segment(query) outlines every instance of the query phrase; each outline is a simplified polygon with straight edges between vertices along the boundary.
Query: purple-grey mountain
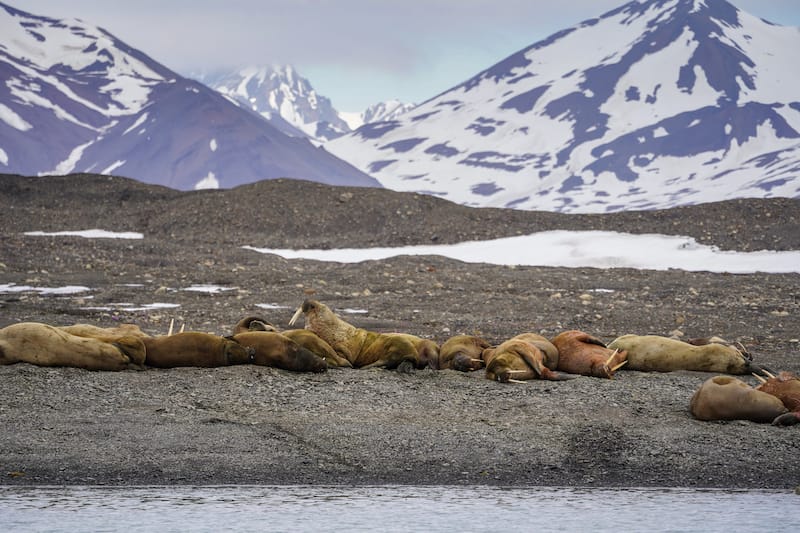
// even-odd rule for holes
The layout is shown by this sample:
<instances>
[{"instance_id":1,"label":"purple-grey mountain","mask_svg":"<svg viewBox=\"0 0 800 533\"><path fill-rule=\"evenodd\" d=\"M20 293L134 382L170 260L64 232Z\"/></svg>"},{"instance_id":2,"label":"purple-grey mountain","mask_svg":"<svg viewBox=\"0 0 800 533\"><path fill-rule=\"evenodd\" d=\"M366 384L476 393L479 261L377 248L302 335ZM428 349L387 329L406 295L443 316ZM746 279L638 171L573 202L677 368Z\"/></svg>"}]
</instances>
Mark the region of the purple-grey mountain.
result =
<instances>
[{"instance_id":1,"label":"purple-grey mountain","mask_svg":"<svg viewBox=\"0 0 800 533\"><path fill-rule=\"evenodd\" d=\"M340 185L380 186L374 179L305 139L287 136L254 113L235 105L214 90L179 75L101 29L76 20L62 20L33 15L0 3L0 76L4 83L0 85L0 172L28 175L86 172L121 175L178 189L218 187L227 188L264 179L290 177Z\"/></svg>"}]
</instances>

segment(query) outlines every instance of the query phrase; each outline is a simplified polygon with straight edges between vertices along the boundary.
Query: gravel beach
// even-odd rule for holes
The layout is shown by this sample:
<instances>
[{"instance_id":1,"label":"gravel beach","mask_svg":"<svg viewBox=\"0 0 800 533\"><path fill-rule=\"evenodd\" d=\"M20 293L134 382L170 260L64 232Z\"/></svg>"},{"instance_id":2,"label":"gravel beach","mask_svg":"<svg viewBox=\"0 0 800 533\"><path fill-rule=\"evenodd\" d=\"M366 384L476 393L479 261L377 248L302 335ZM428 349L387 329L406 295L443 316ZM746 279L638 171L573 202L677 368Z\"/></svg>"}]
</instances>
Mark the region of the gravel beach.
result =
<instances>
[{"instance_id":1,"label":"gravel beach","mask_svg":"<svg viewBox=\"0 0 800 533\"><path fill-rule=\"evenodd\" d=\"M607 341L628 333L702 337L714 334L744 344L757 361L776 370L800 371L800 274L726 274L669 270L529 267L466 263L437 256L408 256L351 264L285 259L242 247L323 248L440 244L527 234L547 230L602 230L689 236L727 251L800 250L800 200L736 200L667 210L590 215L469 208L432 197L377 189L337 188L295 180L272 180L228 190L181 192L125 179L93 175L34 178L0 174L0 286L31 288L0 291L0 328L24 320L58 325L135 323L151 335L166 334L171 320L187 329L228 335L240 317L258 315L282 328L309 293L357 326L378 331L404 331L441 342L458 333L476 333L496 344L525 331L551 336L568 329L581 329ZM15 364L0 367L0 485L323 484L410 484L539 486L794 488L800 485L797 445L800 426L782 428L749 422L700 422L688 412L689 399L709 374L694 372L650 373L620 370L613 380L583 377L570 381L503 384L486 380L482 372L331 369L318 375L247 365L212 369L186 368L102 372ZM141 240L24 235L29 232L93 229L144 234ZM77 293L58 294L41 288L86 287Z\"/></svg>"}]
</instances>

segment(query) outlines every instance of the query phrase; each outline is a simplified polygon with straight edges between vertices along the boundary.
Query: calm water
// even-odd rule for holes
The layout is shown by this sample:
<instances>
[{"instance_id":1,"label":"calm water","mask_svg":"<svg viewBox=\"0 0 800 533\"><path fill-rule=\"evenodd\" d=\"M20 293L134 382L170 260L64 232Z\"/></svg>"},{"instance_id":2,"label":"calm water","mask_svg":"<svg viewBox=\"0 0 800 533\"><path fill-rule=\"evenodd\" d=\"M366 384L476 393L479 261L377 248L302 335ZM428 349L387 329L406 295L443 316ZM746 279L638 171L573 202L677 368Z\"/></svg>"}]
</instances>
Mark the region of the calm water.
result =
<instances>
[{"instance_id":1,"label":"calm water","mask_svg":"<svg viewBox=\"0 0 800 533\"><path fill-rule=\"evenodd\" d=\"M324 532L329 531L475 531L701 531L705 532L752 531L765 532L800 531L800 497L791 491L744 491L722 490L525 488L380 486L376 487L224 486L220 487L146 487L124 488L88 487L0 487L0 528L4 531L70 532L85 531L248 531Z\"/></svg>"}]
</instances>

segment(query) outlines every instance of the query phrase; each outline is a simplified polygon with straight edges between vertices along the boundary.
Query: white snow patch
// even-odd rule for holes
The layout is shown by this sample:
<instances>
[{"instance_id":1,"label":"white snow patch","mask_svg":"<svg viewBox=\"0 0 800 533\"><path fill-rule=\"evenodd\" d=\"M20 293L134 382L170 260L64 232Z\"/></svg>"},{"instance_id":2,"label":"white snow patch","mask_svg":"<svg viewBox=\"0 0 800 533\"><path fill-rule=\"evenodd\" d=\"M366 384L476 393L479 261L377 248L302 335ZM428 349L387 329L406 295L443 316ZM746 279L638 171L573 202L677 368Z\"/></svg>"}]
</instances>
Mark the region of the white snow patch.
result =
<instances>
[{"instance_id":1,"label":"white snow patch","mask_svg":"<svg viewBox=\"0 0 800 533\"><path fill-rule=\"evenodd\" d=\"M287 309L290 307L276 304L256 304L256 307L264 309Z\"/></svg>"},{"instance_id":2,"label":"white snow patch","mask_svg":"<svg viewBox=\"0 0 800 533\"><path fill-rule=\"evenodd\" d=\"M129 239L143 239L143 234L136 232L115 232L98 229L90 229L88 230L50 232L36 231L26 232L23 234L30 236L77 236L87 238L106 238Z\"/></svg>"},{"instance_id":3,"label":"white snow patch","mask_svg":"<svg viewBox=\"0 0 800 533\"><path fill-rule=\"evenodd\" d=\"M145 122L148 117L148 113L144 113L128 128L123 132L123 136L132 131L138 127Z\"/></svg>"},{"instance_id":4,"label":"white snow patch","mask_svg":"<svg viewBox=\"0 0 800 533\"><path fill-rule=\"evenodd\" d=\"M1 148L0 149L0 163L5 164L3 165L8 166L8 161L9 161L7 153Z\"/></svg>"},{"instance_id":5,"label":"white snow patch","mask_svg":"<svg viewBox=\"0 0 800 533\"><path fill-rule=\"evenodd\" d=\"M75 294L91 290L90 288L83 286L73 286L73 285L51 288L23 285L19 286L14 283L7 284L0 284L0 293L38 292L42 295L66 295Z\"/></svg>"},{"instance_id":6,"label":"white snow patch","mask_svg":"<svg viewBox=\"0 0 800 533\"><path fill-rule=\"evenodd\" d=\"M4 104L0 103L0 121L4 122L15 129L22 131L29 131L33 126L30 124L10 108Z\"/></svg>"},{"instance_id":7,"label":"white snow patch","mask_svg":"<svg viewBox=\"0 0 800 533\"><path fill-rule=\"evenodd\" d=\"M300 258L343 263L354 263L371 260L379 260L402 255L439 255L463 261L505 265L652 269L656 270L677 269L682 270L739 273L763 272L782 273L800 273L800 251L779 252L775 251L745 252L721 251L715 247L698 244L692 237L651 234L638 235L605 231L550 231L485 241L471 241L450 245L427 245L381 248L313 250L298 250L243 247L257 252L276 254L288 259Z\"/></svg>"},{"instance_id":8,"label":"white snow patch","mask_svg":"<svg viewBox=\"0 0 800 533\"><path fill-rule=\"evenodd\" d=\"M225 287L217 285L209 284L196 284L189 287L182 289L184 291L201 292L212 294L215 294L226 291L235 290L238 288L236 287Z\"/></svg>"},{"instance_id":9,"label":"white snow patch","mask_svg":"<svg viewBox=\"0 0 800 533\"><path fill-rule=\"evenodd\" d=\"M217 140L214 138L212 138L209 144L209 146L212 152L216 152L218 147Z\"/></svg>"},{"instance_id":10,"label":"white snow patch","mask_svg":"<svg viewBox=\"0 0 800 533\"><path fill-rule=\"evenodd\" d=\"M194 188L195 190L208 189L219 189L219 182L213 172L209 171L208 175L196 184Z\"/></svg>"},{"instance_id":11,"label":"white snow patch","mask_svg":"<svg viewBox=\"0 0 800 533\"><path fill-rule=\"evenodd\" d=\"M117 160L117 161L113 163L101 171L100 170L100 174L102 174L106 175L110 174L115 170L125 164L127 162L124 160Z\"/></svg>"}]
</instances>

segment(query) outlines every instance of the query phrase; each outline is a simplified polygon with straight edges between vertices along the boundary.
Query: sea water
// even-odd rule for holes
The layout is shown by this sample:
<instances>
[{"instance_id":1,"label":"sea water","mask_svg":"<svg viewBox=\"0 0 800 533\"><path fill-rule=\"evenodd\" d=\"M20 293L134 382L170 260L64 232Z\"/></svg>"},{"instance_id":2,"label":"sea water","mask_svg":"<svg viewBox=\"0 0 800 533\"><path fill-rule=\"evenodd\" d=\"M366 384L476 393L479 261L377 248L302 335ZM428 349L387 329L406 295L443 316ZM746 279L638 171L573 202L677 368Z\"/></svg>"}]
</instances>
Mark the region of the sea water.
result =
<instances>
[{"instance_id":1,"label":"sea water","mask_svg":"<svg viewBox=\"0 0 800 533\"><path fill-rule=\"evenodd\" d=\"M268 531L304 532L363 531L477 532L554 531L643 531L761 532L800 531L800 496L793 491L666 489L522 488L427 486L284 486L32 487L0 487L0 531L70 532L83 531L101 532Z\"/></svg>"}]
</instances>

